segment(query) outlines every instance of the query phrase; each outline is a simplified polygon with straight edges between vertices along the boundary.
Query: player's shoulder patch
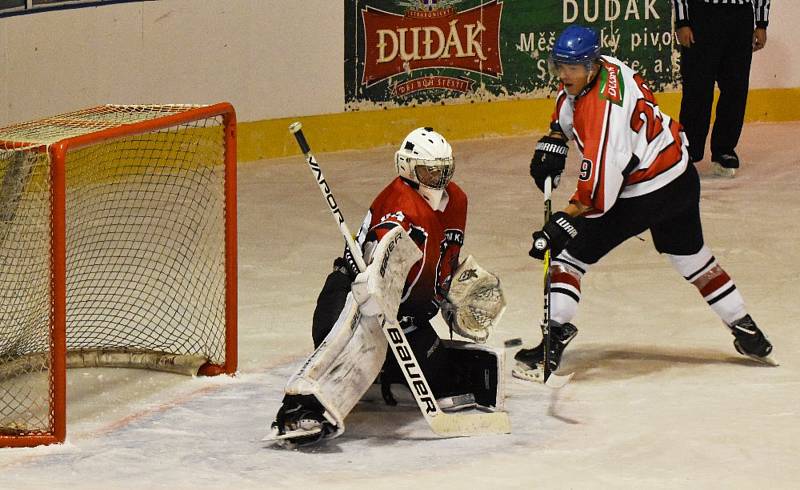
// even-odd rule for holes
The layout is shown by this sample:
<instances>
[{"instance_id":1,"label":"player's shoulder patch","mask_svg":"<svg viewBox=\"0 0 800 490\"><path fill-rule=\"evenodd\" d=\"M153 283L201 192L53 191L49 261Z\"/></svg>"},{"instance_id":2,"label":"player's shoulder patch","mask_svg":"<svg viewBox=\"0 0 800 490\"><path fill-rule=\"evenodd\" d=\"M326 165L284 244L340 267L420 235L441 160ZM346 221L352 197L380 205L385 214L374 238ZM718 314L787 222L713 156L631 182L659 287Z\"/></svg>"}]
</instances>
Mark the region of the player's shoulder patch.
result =
<instances>
[{"instance_id":1,"label":"player's shoulder patch","mask_svg":"<svg viewBox=\"0 0 800 490\"><path fill-rule=\"evenodd\" d=\"M623 100L625 88L622 74L622 70L620 66L605 60L599 74L600 80L599 95L601 99L606 100L621 106Z\"/></svg>"}]
</instances>

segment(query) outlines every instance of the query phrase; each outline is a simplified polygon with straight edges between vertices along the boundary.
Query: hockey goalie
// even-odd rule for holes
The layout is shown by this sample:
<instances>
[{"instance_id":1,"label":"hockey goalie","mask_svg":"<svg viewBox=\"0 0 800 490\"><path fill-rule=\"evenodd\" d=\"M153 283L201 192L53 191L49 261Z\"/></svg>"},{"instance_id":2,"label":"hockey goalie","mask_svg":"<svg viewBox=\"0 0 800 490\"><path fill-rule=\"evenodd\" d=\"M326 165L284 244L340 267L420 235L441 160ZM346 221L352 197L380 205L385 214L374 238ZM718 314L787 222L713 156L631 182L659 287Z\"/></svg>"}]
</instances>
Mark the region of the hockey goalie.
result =
<instances>
[{"instance_id":1,"label":"hockey goalie","mask_svg":"<svg viewBox=\"0 0 800 490\"><path fill-rule=\"evenodd\" d=\"M317 300L311 329L315 350L287 383L284 399L267 438L291 447L340 436L345 430L345 418L370 387L377 382L386 403L396 405L392 389L408 389L406 378L394 356L388 350L381 322L392 322L402 329L439 406L444 411L476 408L489 411L503 409L503 353L483 344L506 306L498 278L480 267L471 256L460 261L467 211L467 196L451 179L455 169L451 148L444 137L430 128L417 128L407 136L394 157L398 176L374 199L356 238L368 268L360 273L349 250L336 259ZM476 342L441 340L430 322L440 311L452 332Z\"/></svg>"}]
</instances>

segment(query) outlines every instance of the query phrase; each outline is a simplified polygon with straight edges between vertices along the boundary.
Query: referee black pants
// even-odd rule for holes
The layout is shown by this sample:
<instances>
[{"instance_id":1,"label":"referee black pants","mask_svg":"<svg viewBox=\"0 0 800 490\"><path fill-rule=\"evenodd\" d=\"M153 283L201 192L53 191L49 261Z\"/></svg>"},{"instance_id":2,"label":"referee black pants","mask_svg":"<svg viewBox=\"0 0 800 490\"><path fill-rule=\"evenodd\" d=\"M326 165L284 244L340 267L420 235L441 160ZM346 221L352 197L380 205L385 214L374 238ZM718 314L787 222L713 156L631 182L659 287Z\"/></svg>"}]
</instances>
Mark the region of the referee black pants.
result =
<instances>
[{"instance_id":1,"label":"referee black pants","mask_svg":"<svg viewBox=\"0 0 800 490\"><path fill-rule=\"evenodd\" d=\"M695 42L690 48L681 47L681 69L683 92L680 114L680 121L688 138L690 155L695 162L702 159L709 128L715 81L719 88L720 94L716 110L716 117L711 137L712 156L733 152L738 143L742 128L749 85L749 77L752 55L752 39L754 28L754 17L752 5L708 4L698 0L691 0L689 10Z\"/></svg>"}]
</instances>

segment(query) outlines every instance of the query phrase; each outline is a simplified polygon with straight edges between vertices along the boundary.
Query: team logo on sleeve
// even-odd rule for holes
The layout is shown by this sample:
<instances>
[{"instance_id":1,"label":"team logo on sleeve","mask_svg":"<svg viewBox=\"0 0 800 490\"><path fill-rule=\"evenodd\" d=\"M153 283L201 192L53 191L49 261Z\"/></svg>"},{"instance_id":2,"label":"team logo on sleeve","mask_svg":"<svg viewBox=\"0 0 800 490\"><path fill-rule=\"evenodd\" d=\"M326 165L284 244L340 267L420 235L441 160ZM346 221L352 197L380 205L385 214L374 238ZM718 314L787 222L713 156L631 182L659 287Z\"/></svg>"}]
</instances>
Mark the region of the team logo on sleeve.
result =
<instances>
[{"instance_id":1,"label":"team logo on sleeve","mask_svg":"<svg viewBox=\"0 0 800 490\"><path fill-rule=\"evenodd\" d=\"M592 175L593 162L588 159L583 159L580 166L579 180L584 181L589 181Z\"/></svg>"}]
</instances>

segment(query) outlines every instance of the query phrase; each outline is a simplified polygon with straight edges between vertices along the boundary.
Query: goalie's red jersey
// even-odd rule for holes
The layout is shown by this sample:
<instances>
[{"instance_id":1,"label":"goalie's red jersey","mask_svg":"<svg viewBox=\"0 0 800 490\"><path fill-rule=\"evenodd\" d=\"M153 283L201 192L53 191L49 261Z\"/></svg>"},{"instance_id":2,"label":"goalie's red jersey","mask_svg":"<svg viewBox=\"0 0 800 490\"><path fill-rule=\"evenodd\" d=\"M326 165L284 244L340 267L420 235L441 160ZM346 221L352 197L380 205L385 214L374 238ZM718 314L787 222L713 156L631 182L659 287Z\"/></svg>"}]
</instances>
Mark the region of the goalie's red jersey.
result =
<instances>
[{"instance_id":1,"label":"goalie's red jersey","mask_svg":"<svg viewBox=\"0 0 800 490\"><path fill-rule=\"evenodd\" d=\"M644 195L665 186L684 173L688 162L687 141L679 123L660 111L653 94L641 76L619 60L608 56L602 56L600 70L594 81L577 96L570 96L562 89L558 92L554 118L569 139L574 139L582 155L577 188L571 199L594 209L587 216L599 216L609 210L618 199Z\"/></svg>"},{"instance_id":2,"label":"goalie's red jersey","mask_svg":"<svg viewBox=\"0 0 800 490\"><path fill-rule=\"evenodd\" d=\"M393 227L402 226L423 252L423 257L411 269L406 279L399 316L409 316L428 320L437 314L441 301L449 290L452 272L458 266L460 250L463 244L467 207L467 195L452 181L446 187L447 201L443 211L434 211L423 197L407 182L397 177L375 198L365 218L358 235L358 242L367 257L371 254L371 243L377 242Z\"/></svg>"}]
</instances>

